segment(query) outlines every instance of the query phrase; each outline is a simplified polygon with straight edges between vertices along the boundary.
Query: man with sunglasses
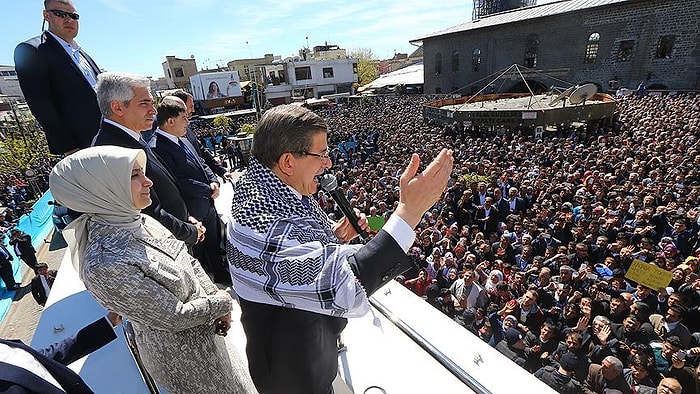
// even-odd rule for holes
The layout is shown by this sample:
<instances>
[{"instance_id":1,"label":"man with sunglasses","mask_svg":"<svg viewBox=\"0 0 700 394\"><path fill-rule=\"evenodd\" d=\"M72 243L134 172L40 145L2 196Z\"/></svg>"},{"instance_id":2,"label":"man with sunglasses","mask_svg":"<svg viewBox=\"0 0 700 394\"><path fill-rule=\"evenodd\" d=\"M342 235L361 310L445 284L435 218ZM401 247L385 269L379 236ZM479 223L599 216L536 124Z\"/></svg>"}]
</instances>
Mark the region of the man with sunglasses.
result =
<instances>
[{"instance_id":1,"label":"man with sunglasses","mask_svg":"<svg viewBox=\"0 0 700 394\"><path fill-rule=\"evenodd\" d=\"M71 0L44 0L43 18L48 27L42 34L18 45L14 54L15 66L21 89L32 112L44 130L51 153L59 155L67 155L85 147L89 147L100 126L101 116L94 88L100 69L88 54L84 52L75 40L79 30L79 16Z\"/></svg>"}]
</instances>

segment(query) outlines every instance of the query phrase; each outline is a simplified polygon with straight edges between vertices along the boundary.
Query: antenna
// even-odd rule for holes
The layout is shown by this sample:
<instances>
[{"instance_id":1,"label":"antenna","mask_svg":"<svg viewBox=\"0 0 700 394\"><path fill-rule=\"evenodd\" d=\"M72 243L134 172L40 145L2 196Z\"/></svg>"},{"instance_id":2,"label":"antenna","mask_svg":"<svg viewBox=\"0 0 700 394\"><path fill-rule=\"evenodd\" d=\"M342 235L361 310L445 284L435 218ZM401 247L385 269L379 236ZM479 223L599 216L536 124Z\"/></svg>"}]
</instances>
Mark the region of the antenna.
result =
<instances>
[{"instance_id":1,"label":"antenna","mask_svg":"<svg viewBox=\"0 0 700 394\"><path fill-rule=\"evenodd\" d=\"M575 85L568 88L562 92L556 97L550 101L549 106L554 107L560 101L566 102L565 101L578 86L579 85Z\"/></svg>"},{"instance_id":2,"label":"antenna","mask_svg":"<svg viewBox=\"0 0 700 394\"><path fill-rule=\"evenodd\" d=\"M580 104L583 103L584 105L586 100L596 94L598 90L596 85L590 83L579 87L574 90L569 97L569 102L572 104Z\"/></svg>"}]
</instances>

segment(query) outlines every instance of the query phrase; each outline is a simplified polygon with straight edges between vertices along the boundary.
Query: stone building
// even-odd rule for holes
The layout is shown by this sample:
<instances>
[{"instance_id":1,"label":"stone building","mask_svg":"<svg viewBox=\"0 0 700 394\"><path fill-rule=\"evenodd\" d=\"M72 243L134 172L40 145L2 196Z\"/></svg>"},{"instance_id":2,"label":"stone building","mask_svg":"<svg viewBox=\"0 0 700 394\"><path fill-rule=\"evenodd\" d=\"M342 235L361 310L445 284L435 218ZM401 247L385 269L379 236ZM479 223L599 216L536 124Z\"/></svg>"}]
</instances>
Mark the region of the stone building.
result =
<instances>
[{"instance_id":1,"label":"stone building","mask_svg":"<svg viewBox=\"0 0 700 394\"><path fill-rule=\"evenodd\" d=\"M162 63L163 70L167 84L167 88L172 89L180 89L189 90L189 78L197 73L197 66L194 57L186 59L181 59L174 56L166 56L166 61Z\"/></svg>"},{"instance_id":2,"label":"stone building","mask_svg":"<svg viewBox=\"0 0 700 394\"><path fill-rule=\"evenodd\" d=\"M273 54L266 54L261 58L251 58L234 60L227 63L227 71L237 71L242 81L253 81L259 83L261 82L262 76L256 73L256 66L269 63L280 59L280 56L276 56Z\"/></svg>"},{"instance_id":3,"label":"stone building","mask_svg":"<svg viewBox=\"0 0 700 394\"><path fill-rule=\"evenodd\" d=\"M523 75L530 85L544 91L550 86L569 86L565 83L595 83L601 91L614 90L622 87L636 89L641 82L645 82L648 89L688 90L700 88L700 0L565 0L547 4L522 8L490 15L413 40L415 44L423 43L425 70L425 93L456 93L467 95L480 91L503 70L515 63L529 68ZM487 87L484 92L525 92L520 75L508 74L504 86Z\"/></svg>"}]
</instances>

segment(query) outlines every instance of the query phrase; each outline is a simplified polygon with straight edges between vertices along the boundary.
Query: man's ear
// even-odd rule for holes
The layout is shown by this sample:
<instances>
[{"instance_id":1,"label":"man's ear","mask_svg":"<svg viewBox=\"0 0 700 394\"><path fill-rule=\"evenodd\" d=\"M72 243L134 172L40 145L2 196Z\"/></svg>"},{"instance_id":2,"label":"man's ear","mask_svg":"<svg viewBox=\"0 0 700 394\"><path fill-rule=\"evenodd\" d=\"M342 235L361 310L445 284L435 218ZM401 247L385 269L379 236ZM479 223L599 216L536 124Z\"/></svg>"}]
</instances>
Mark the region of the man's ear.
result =
<instances>
[{"instance_id":1,"label":"man's ear","mask_svg":"<svg viewBox=\"0 0 700 394\"><path fill-rule=\"evenodd\" d=\"M293 154L289 152L284 152L280 157L277 162L277 167L280 172L288 176L293 175L295 166L295 163Z\"/></svg>"},{"instance_id":2,"label":"man's ear","mask_svg":"<svg viewBox=\"0 0 700 394\"><path fill-rule=\"evenodd\" d=\"M121 116L123 114L124 104L118 100L114 100L110 102L110 107L111 111L113 114Z\"/></svg>"}]
</instances>

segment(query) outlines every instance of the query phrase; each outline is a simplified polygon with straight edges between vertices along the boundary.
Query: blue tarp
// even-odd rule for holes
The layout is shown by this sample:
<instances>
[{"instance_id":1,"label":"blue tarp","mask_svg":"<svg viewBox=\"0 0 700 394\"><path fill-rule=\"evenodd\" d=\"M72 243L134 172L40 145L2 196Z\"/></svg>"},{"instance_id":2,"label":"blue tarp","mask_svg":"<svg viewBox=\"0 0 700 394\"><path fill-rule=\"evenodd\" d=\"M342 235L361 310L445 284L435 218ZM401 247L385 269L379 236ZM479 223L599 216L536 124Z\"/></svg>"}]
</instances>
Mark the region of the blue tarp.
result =
<instances>
[{"instance_id":1,"label":"blue tarp","mask_svg":"<svg viewBox=\"0 0 700 394\"><path fill-rule=\"evenodd\" d=\"M38 249L52 230L53 224L52 217L53 207L47 203L53 200L52 194L48 190L40 199L36 201L30 213L24 215L20 218L16 227L28 234L32 237L34 247ZM16 291L7 291L4 283L0 279L0 322L3 320L11 304ZM23 264L19 258L15 256L13 248L9 246L9 232L2 236L2 240L13 257L13 270L15 279L19 284L21 280L21 265Z\"/></svg>"}]
</instances>

